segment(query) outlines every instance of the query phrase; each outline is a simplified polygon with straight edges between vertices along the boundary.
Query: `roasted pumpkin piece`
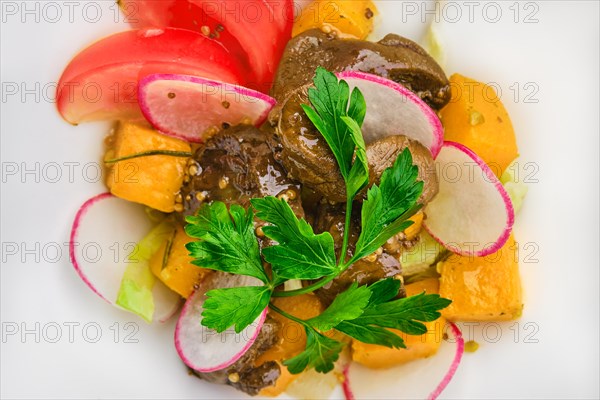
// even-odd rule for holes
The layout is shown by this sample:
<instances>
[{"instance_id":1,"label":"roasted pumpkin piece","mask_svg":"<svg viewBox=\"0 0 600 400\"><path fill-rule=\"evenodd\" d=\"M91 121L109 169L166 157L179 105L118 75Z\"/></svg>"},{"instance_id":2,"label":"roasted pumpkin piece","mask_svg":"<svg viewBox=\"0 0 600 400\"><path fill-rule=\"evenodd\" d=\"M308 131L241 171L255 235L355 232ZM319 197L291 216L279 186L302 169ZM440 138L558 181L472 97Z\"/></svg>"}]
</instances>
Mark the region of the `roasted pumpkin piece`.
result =
<instances>
[{"instance_id":1,"label":"roasted pumpkin piece","mask_svg":"<svg viewBox=\"0 0 600 400\"><path fill-rule=\"evenodd\" d=\"M150 260L150 266L152 271L165 285L185 298L189 297L199 282L213 271L191 264L193 258L189 255L189 251L185 248L185 244L194 240L186 234L182 227L178 226L171 237L163 244Z\"/></svg>"},{"instance_id":2,"label":"roasted pumpkin piece","mask_svg":"<svg viewBox=\"0 0 600 400\"><path fill-rule=\"evenodd\" d=\"M129 201L140 203L164 212L173 212L175 205L175 197L181 186L188 158L169 155L149 155L107 163L108 173L106 183L112 194ZM151 151L164 150L186 153L190 153L191 149L189 144L176 138L163 135L148 126L126 122L119 122L114 133L109 140L104 162Z\"/></svg>"},{"instance_id":3,"label":"roasted pumpkin piece","mask_svg":"<svg viewBox=\"0 0 600 400\"><path fill-rule=\"evenodd\" d=\"M442 311L442 315L451 321L495 321L516 319L521 315L523 304L522 299L521 280L519 272L515 241L512 234L505 245L497 252L484 257L462 256L453 255L437 267L441 273L440 282L440 296L452 299L452 304Z\"/></svg>"},{"instance_id":4,"label":"roasted pumpkin piece","mask_svg":"<svg viewBox=\"0 0 600 400\"><path fill-rule=\"evenodd\" d=\"M458 74L453 74L450 78L451 100L440 112L442 123L444 127L444 140L461 143L471 149L486 162L492 171L499 177L518 155L518 151L515 133L509 115L493 87L482 82L477 81Z\"/></svg>"},{"instance_id":5,"label":"roasted pumpkin piece","mask_svg":"<svg viewBox=\"0 0 600 400\"><path fill-rule=\"evenodd\" d=\"M353 36L360 39L364 39L370 34L373 29L373 20L377 10L372 0L316 0L307 5L296 20L293 26L292 37L310 29L317 28L327 32L334 30L342 34Z\"/></svg>"},{"instance_id":6,"label":"roasted pumpkin piece","mask_svg":"<svg viewBox=\"0 0 600 400\"><path fill-rule=\"evenodd\" d=\"M408 335L397 330L389 329L403 338L406 348L394 349L383 346L365 343L355 340L352 341L352 356L353 360L370 368L386 368L405 363L417 359L428 357L436 353L442 341L443 332L445 323L444 318L439 318L438 320L424 323L427 328L427 333L420 335ZM438 293L439 283L437 278L431 278L420 281L405 286L407 296L417 295L424 291L429 294Z\"/></svg>"},{"instance_id":7,"label":"roasted pumpkin piece","mask_svg":"<svg viewBox=\"0 0 600 400\"><path fill-rule=\"evenodd\" d=\"M414 223L403 231L403 232L407 240L411 240L415 239L422 229L422 225L424 217L424 212L420 211L408 219Z\"/></svg>"}]
</instances>

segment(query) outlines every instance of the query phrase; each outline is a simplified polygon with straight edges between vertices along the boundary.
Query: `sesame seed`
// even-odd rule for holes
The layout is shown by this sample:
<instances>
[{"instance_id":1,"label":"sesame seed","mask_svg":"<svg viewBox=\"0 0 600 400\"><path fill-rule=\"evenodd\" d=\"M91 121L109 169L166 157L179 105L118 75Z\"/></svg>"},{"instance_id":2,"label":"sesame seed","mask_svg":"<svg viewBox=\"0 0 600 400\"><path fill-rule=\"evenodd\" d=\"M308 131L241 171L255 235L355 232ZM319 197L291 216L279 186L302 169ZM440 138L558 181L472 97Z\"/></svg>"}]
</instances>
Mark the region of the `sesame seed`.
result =
<instances>
[{"instance_id":1,"label":"sesame seed","mask_svg":"<svg viewBox=\"0 0 600 400\"><path fill-rule=\"evenodd\" d=\"M232 372L234 373L229 374L228 379L230 382L235 383L239 382L240 378L239 374L236 372Z\"/></svg>"},{"instance_id":2,"label":"sesame seed","mask_svg":"<svg viewBox=\"0 0 600 400\"><path fill-rule=\"evenodd\" d=\"M219 180L218 185L220 189L225 189L228 185L229 183L229 179L227 177L223 177Z\"/></svg>"},{"instance_id":3,"label":"sesame seed","mask_svg":"<svg viewBox=\"0 0 600 400\"><path fill-rule=\"evenodd\" d=\"M290 201L289 200L289 196L285 193L278 195L277 197L280 199L285 201L286 202Z\"/></svg>"},{"instance_id":4,"label":"sesame seed","mask_svg":"<svg viewBox=\"0 0 600 400\"><path fill-rule=\"evenodd\" d=\"M372 253L366 257L364 258L369 262L375 262L377 259L377 255L374 251L374 253Z\"/></svg>"},{"instance_id":5,"label":"sesame seed","mask_svg":"<svg viewBox=\"0 0 600 400\"><path fill-rule=\"evenodd\" d=\"M323 25L321 28L322 32L325 32L323 33L328 34L332 32L332 29L330 25Z\"/></svg>"},{"instance_id":6,"label":"sesame seed","mask_svg":"<svg viewBox=\"0 0 600 400\"><path fill-rule=\"evenodd\" d=\"M295 200L297 197L297 195L296 191L292 189L289 189L285 192L289 200Z\"/></svg>"},{"instance_id":7,"label":"sesame seed","mask_svg":"<svg viewBox=\"0 0 600 400\"><path fill-rule=\"evenodd\" d=\"M264 237L265 235L261 226L260 226L256 228L255 231L256 236L260 237Z\"/></svg>"}]
</instances>

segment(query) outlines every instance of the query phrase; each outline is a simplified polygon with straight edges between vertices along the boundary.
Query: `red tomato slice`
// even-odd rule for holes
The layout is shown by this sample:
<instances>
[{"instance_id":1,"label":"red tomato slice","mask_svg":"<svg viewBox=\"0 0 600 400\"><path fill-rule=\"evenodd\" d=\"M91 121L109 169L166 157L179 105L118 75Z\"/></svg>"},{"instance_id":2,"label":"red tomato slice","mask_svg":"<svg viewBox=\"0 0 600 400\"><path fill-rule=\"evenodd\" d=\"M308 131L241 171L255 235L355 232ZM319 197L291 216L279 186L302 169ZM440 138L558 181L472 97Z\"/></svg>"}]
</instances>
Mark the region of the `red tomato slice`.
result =
<instances>
[{"instance_id":1,"label":"red tomato slice","mask_svg":"<svg viewBox=\"0 0 600 400\"><path fill-rule=\"evenodd\" d=\"M133 25L141 27L156 26L169 26L190 29L207 34L223 43L240 61L243 66L247 62L249 66L247 73L247 86L264 92L268 92L285 46L291 36L294 8L293 0L122 0L121 4L124 13Z\"/></svg>"},{"instance_id":2,"label":"red tomato slice","mask_svg":"<svg viewBox=\"0 0 600 400\"><path fill-rule=\"evenodd\" d=\"M155 27L159 28L170 27L192 30L197 32L204 33L208 36L221 42L240 62L244 68L249 69L247 53L242 47L238 40L227 31L216 27L220 24L215 20L204 14L199 6L187 0L121 0L119 4L127 22L134 28L144 28Z\"/></svg>"},{"instance_id":3,"label":"red tomato slice","mask_svg":"<svg viewBox=\"0 0 600 400\"><path fill-rule=\"evenodd\" d=\"M143 119L137 101L138 80L152 73L173 73L195 75L235 84L244 84L242 77L243 68L221 43L196 32L172 28L159 29L149 29L126 31L102 39L80 52L69 64L64 71L58 85L56 102L58 109L63 118L73 124L88 121L107 119Z\"/></svg>"}]
</instances>

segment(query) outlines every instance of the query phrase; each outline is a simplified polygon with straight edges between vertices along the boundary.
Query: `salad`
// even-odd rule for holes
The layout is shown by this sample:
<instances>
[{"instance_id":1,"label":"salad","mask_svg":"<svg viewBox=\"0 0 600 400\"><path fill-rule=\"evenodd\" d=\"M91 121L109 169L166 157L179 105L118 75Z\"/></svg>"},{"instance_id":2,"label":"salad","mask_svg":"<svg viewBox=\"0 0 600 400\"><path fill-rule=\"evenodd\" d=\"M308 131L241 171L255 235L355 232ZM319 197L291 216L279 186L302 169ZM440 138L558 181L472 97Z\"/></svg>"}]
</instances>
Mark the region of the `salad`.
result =
<instances>
[{"instance_id":1,"label":"salad","mask_svg":"<svg viewBox=\"0 0 600 400\"><path fill-rule=\"evenodd\" d=\"M74 220L69 251L75 269L87 285L103 299L152 323L177 318L173 347L193 374L207 382L228 385L250 395L277 396L285 392L308 398L306 390L325 382L342 383L347 398L353 398L348 371L353 362L371 368L386 368L435 355L450 335L456 349L445 374L426 396L436 398L452 378L466 347L456 321L498 321L519 318L523 305L512 225L527 190L515 179L518 151L510 118L490 86L458 74L448 77L434 57L440 55L433 32L429 39L429 53L417 43L391 32L377 42L368 40L378 9L373 1L313 1L299 7L290 0L275 2L260 0L172 0L158 1L124 0L119 3L124 11L136 9L134 28L99 40L77 54L64 70L57 89L58 113L70 124L113 119L116 125L104 140L107 191L83 203ZM127 260L99 260L89 256L90 243L132 243ZM91 99L88 90L92 85L106 95Z\"/></svg>"}]
</instances>

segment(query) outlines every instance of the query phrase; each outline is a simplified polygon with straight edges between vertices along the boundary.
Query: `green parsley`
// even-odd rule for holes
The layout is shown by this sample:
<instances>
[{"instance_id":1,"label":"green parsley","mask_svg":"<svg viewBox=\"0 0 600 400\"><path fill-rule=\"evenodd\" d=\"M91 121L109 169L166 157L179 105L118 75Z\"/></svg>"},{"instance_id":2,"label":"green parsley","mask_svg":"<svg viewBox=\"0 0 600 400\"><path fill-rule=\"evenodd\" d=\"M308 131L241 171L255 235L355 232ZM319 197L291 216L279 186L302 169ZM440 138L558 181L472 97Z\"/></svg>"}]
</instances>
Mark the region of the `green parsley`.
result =
<instances>
[{"instance_id":1,"label":"green parsley","mask_svg":"<svg viewBox=\"0 0 600 400\"><path fill-rule=\"evenodd\" d=\"M439 311L449 305L451 301L434 294L422 294L396 300L401 282L392 278L384 279L367 286L354 283L346 290L338 294L329 307L316 317L303 320L282 310L270 301L272 297L288 297L312 292L330 282L355 262L373 253L390 238L413 224L408 219L422 207L417 202L423 189L423 182L418 181L418 168L414 165L410 151L405 149L382 175L379 185L373 184L368 190L361 212L361 231L352 258L346 259L353 203L358 193L370 183L365 145L361 130L367 107L362 93L356 88L350 92L348 84L320 66L315 73L314 86L308 93L310 104L302 105L304 112L323 136L334 154L346 186L346 214L342 247L339 257L336 256L333 238L329 232L317 234L306 220L298 219L286 201L272 196L251 200L251 207L247 210L238 205L227 206L220 201L202 205L195 216L187 217L186 234L199 240L186 244L195 265L214 270L257 278L257 286L215 289L208 292L204 305L202 324L219 332L232 327L239 333L256 319L266 307L302 325L307 335L307 345L300 354L283 362L294 375L310 368L325 373L332 370L345 344L324 334L334 330L360 341L395 348L405 348L403 339L388 329L396 329L411 335L426 333L424 322L435 321L440 315ZM276 244L260 249L254 228L255 218L267 223L261 229ZM277 288L286 281L315 281L295 290L283 291ZM270 269L265 269L264 261L270 265Z\"/></svg>"},{"instance_id":2,"label":"green parsley","mask_svg":"<svg viewBox=\"0 0 600 400\"><path fill-rule=\"evenodd\" d=\"M304 219L298 220L286 201L270 197L258 199L252 199L251 204L257 211L256 217L270 224L262 228L265 235L279 244L264 248L262 253L265 260L271 264L274 276L287 280L292 279L315 279L338 273L333 238L329 232L315 235L311 226Z\"/></svg>"},{"instance_id":3,"label":"green parsley","mask_svg":"<svg viewBox=\"0 0 600 400\"><path fill-rule=\"evenodd\" d=\"M215 202L210 205L206 204L202 205L195 216L186 217L188 224L184 229L189 236L202 240L188 243L186 247L194 259L193 264L206 268L241 275L251 276L259 279L266 283L270 281L263 267L253 225L253 209L245 210L239 205L232 205L228 211L226 205L221 202Z\"/></svg>"}]
</instances>

